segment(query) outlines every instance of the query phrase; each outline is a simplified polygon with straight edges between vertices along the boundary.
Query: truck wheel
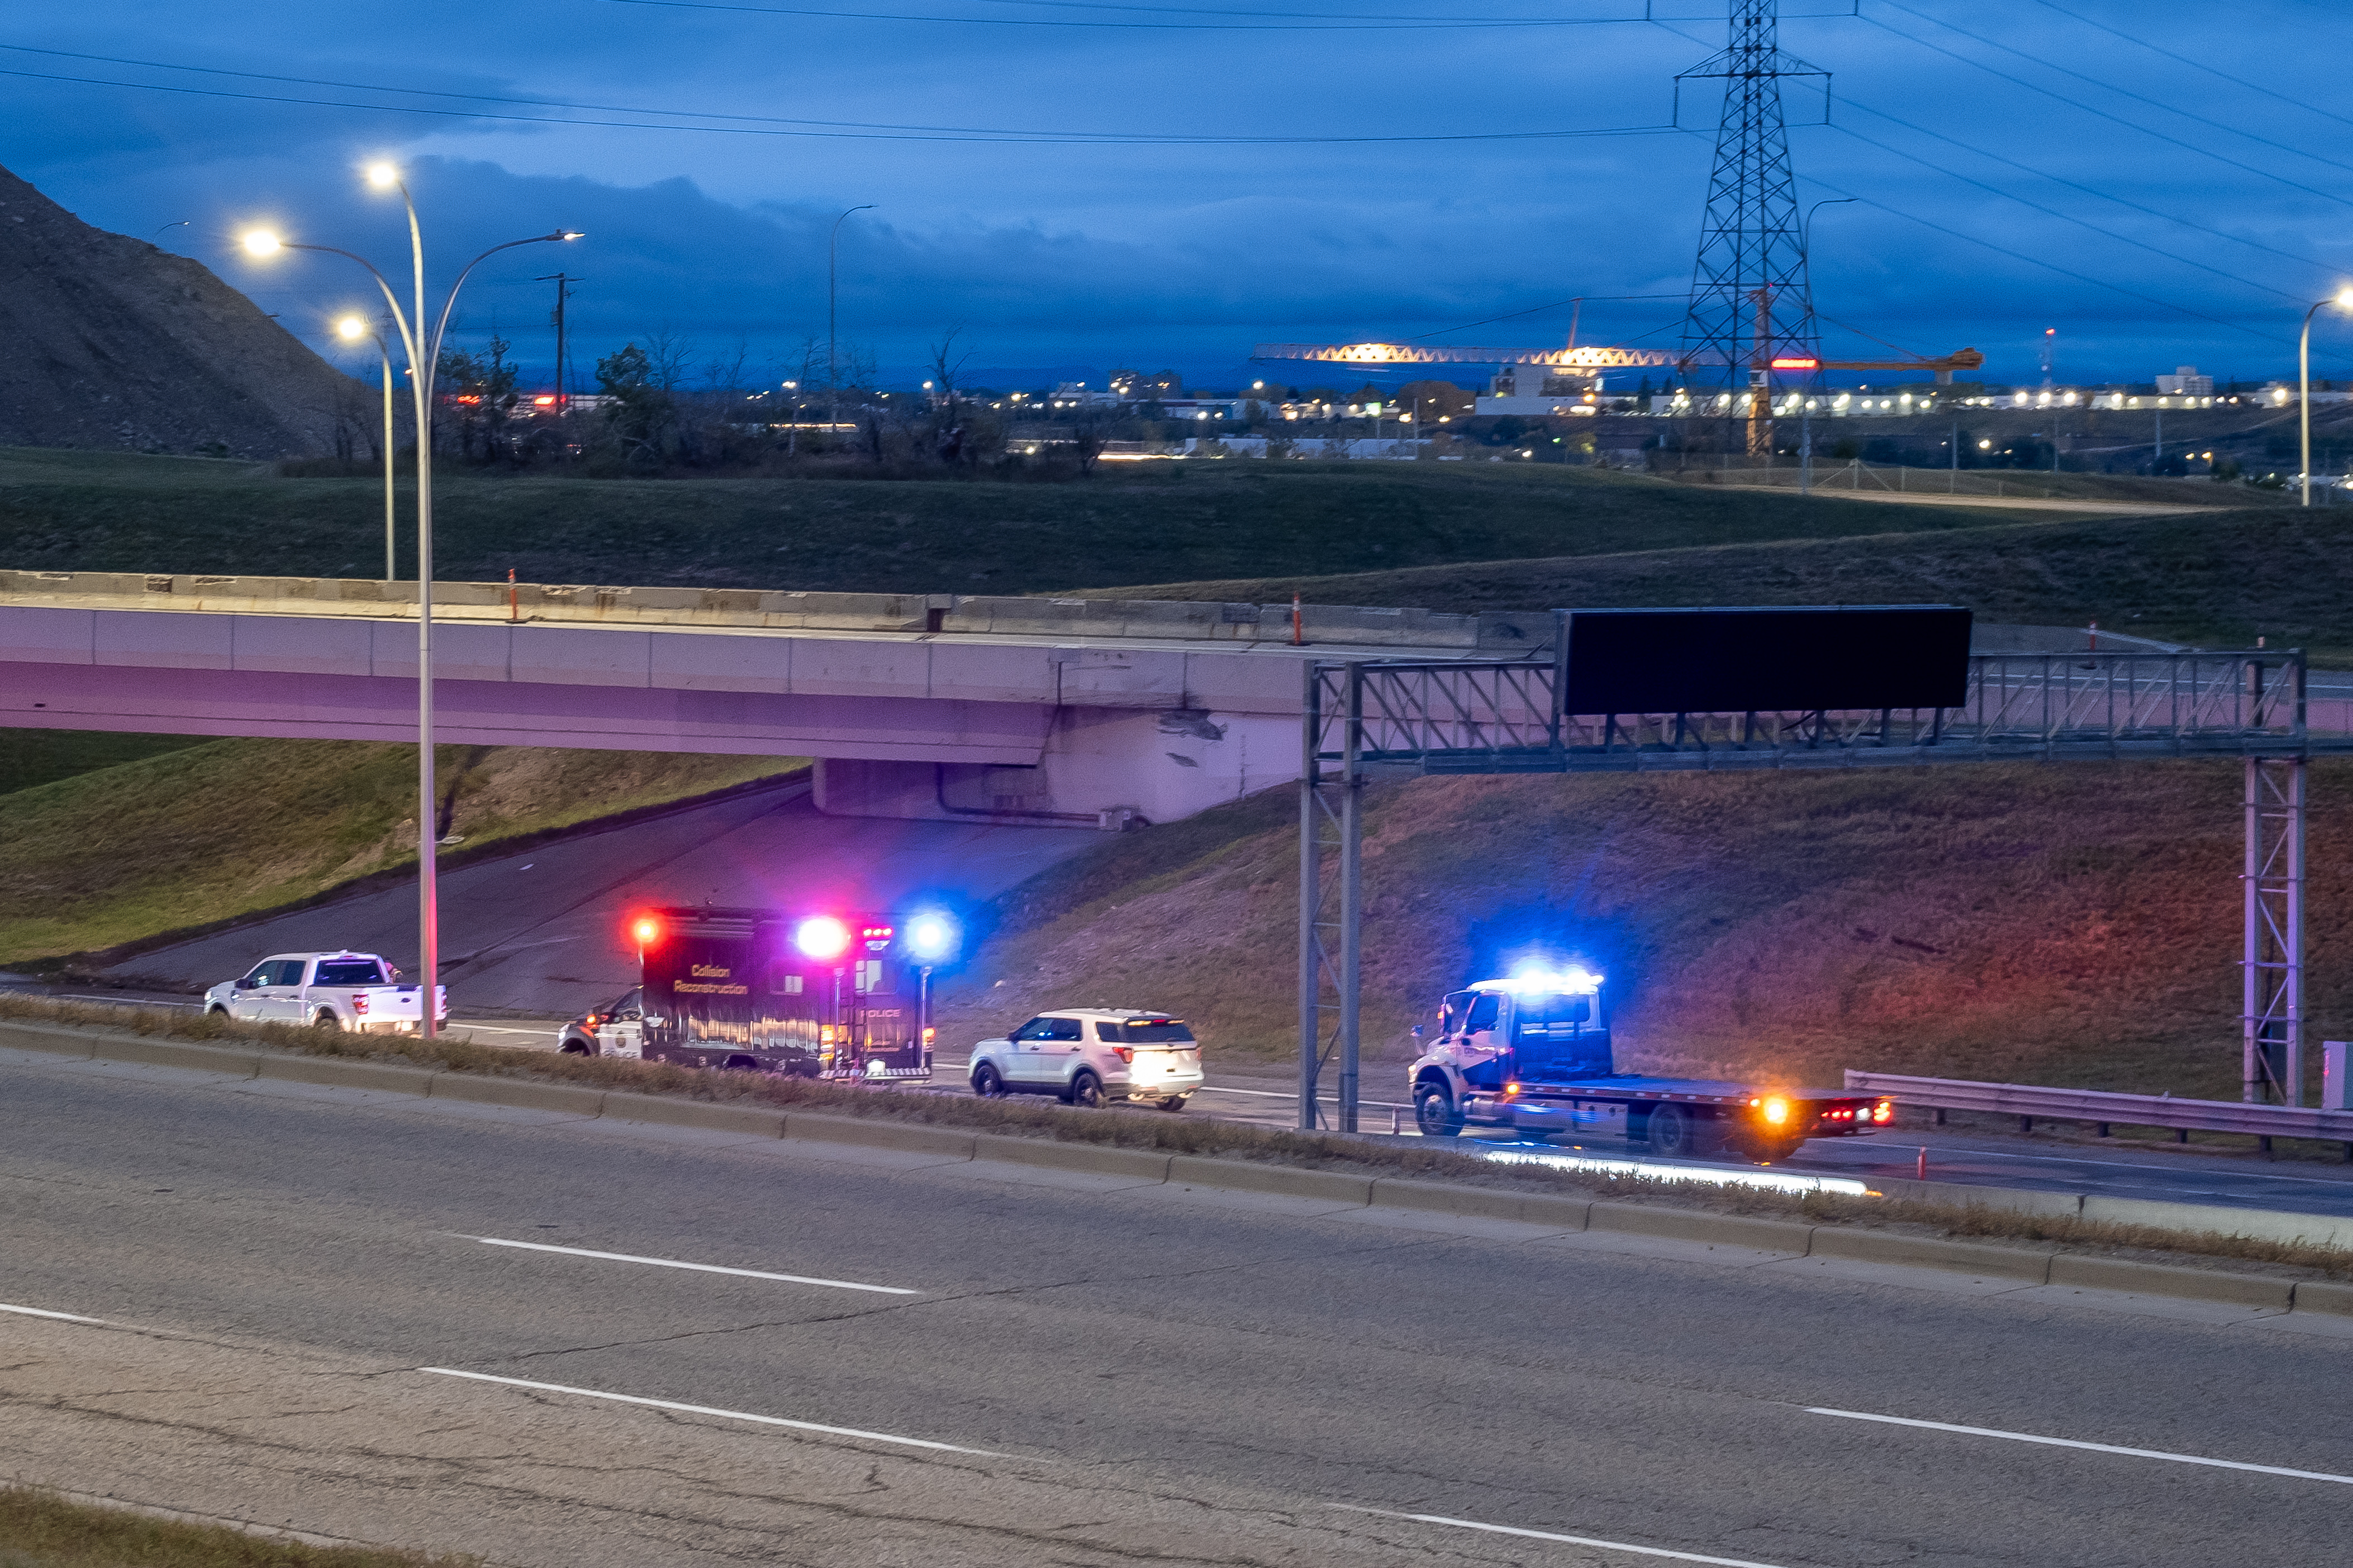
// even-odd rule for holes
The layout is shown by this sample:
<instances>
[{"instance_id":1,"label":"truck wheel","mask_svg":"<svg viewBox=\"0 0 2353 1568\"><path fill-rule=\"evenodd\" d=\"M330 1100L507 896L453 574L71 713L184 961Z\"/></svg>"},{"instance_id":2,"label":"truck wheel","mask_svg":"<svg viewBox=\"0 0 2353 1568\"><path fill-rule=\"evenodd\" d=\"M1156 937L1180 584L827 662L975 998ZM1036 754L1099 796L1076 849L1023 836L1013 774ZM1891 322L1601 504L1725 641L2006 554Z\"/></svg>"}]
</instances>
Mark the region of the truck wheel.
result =
<instances>
[{"instance_id":1,"label":"truck wheel","mask_svg":"<svg viewBox=\"0 0 2353 1568\"><path fill-rule=\"evenodd\" d=\"M340 1031L342 1026L337 1015L329 1010L322 1010L311 1019L312 1026L321 1030Z\"/></svg>"},{"instance_id":2,"label":"truck wheel","mask_svg":"<svg viewBox=\"0 0 2353 1568\"><path fill-rule=\"evenodd\" d=\"M1187 1097L1180 1096L1165 1097L1157 1101L1158 1108L1166 1111L1175 1112L1183 1110L1187 1103Z\"/></svg>"},{"instance_id":3,"label":"truck wheel","mask_svg":"<svg viewBox=\"0 0 2353 1568\"><path fill-rule=\"evenodd\" d=\"M1652 1152L1662 1157L1673 1158L1688 1157L1694 1151L1694 1138L1692 1121L1686 1112L1674 1105L1660 1105L1652 1108L1648 1120L1647 1137Z\"/></svg>"},{"instance_id":4,"label":"truck wheel","mask_svg":"<svg viewBox=\"0 0 2353 1568\"><path fill-rule=\"evenodd\" d=\"M1758 1134L1748 1141L1745 1152L1758 1163L1772 1163L1786 1160L1796 1152L1805 1140L1801 1137L1771 1138Z\"/></svg>"},{"instance_id":5,"label":"truck wheel","mask_svg":"<svg viewBox=\"0 0 2353 1568\"><path fill-rule=\"evenodd\" d=\"M1451 1138L1459 1136L1462 1129L1462 1119L1449 1092L1443 1086L1436 1083L1427 1083L1417 1089L1414 1101L1417 1125L1424 1137Z\"/></svg>"},{"instance_id":6,"label":"truck wheel","mask_svg":"<svg viewBox=\"0 0 2353 1568\"><path fill-rule=\"evenodd\" d=\"M589 1057L597 1053L584 1040L575 1037L565 1038L561 1048L561 1054L582 1057Z\"/></svg>"},{"instance_id":7,"label":"truck wheel","mask_svg":"<svg viewBox=\"0 0 2353 1568\"><path fill-rule=\"evenodd\" d=\"M974 1092L981 1098L1000 1098L1007 1092L1003 1079L994 1064L984 1062L973 1070L971 1080Z\"/></svg>"},{"instance_id":8,"label":"truck wheel","mask_svg":"<svg viewBox=\"0 0 2353 1568\"><path fill-rule=\"evenodd\" d=\"M1100 1079L1092 1071L1082 1070L1073 1079L1066 1097L1067 1102L1075 1106L1089 1108L1100 1108L1104 1100Z\"/></svg>"}]
</instances>

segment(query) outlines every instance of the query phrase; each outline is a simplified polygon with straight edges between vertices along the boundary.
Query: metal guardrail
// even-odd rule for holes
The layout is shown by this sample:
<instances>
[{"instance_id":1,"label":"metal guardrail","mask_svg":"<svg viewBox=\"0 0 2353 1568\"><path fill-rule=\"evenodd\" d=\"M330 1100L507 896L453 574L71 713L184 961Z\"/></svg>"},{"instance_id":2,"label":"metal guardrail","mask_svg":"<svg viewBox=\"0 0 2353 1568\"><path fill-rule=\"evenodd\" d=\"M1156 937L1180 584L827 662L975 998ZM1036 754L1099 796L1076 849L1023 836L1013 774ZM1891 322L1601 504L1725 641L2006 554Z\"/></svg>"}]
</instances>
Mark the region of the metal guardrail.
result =
<instances>
[{"instance_id":1,"label":"metal guardrail","mask_svg":"<svg viewBox=\"0 0 2353 1568\"><path fill-rule=\"evenodd\" d=\"M2024 1118L2138 1126L2344 1142L2353 1148L2353 1110L2331 1110L2237 1101L2215 1101L2148 1095L1894 1075L1849 1069L1844 1075L1846 1089L1893 1098L1899 1105L2013 1115Z\"/></svg>"}]
</instances>

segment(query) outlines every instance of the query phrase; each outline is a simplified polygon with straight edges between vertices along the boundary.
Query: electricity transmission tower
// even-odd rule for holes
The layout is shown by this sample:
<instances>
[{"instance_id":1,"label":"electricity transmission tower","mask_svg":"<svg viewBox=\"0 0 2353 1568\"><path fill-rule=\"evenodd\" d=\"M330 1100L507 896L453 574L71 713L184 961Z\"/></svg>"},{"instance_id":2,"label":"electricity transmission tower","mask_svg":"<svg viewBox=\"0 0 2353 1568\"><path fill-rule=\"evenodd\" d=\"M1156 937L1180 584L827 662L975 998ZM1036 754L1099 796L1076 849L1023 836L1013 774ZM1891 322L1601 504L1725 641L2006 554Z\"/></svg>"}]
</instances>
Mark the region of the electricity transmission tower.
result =
<instances>
[{"instance_id":1,"label":"electricity transmission tower","mask_svg":"<svg viewBox=\"0 0 2353 1568\"><path fill-rule=\"evenodd\" d=\"M1732 0L1728 48L1677 77L1678 85L1688 79L1723 79L1725 88L1684 333L1687 363L1725 365L1725 416L1746 423L1745 449L1752 458L1772 454L1771 399L1778 360L1781 372L1810 384L1819 365L1818 338L1779 84L1784 77L1821 78L1827 118L1828 74L1778 49L1778 0Z\"/></svg>"}]
</instances>

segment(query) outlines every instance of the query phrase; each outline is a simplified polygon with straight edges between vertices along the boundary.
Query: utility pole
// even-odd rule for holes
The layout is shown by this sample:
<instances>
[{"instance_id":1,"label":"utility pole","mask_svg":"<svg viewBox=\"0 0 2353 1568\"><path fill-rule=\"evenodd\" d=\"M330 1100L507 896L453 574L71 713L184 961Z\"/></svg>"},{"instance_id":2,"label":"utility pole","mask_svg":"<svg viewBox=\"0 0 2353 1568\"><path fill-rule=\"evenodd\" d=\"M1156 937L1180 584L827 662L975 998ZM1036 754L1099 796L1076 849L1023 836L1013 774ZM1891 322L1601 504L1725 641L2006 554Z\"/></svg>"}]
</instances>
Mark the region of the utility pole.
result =
<instances>
[{"instance_id":1,"label":"utility pole","mask_svg":"<svg viewBox=\"0 0 2353 1568\"><path fill-rule=\"evenodd\" d=\"M554 281L558 285L552 319L556 336L555 377L555 392L559 413L569 413L569 370L566 305L572 284L585 279L560 272L533 279L540 281Z\"/></svg>"},{"instance_id":2,"label":"utility pole","mask_svg":"<svg viewBox=\"0 0 2353 1568\"><path fill-rule=\"evenodd\" d=\"M1961 438L1957 418L1952 426L1950 461L1950 475L1948 480L1948 493L1957 493Z\"/></svg>"},{"instance_id":3,"label":"utility pole","mask_svg":"<svg viewBox=\"0 0 2353 1568\"><path fill-rule=\"evenodd\" d=\"M2154 435L2152 477L2161 477L2163 446L2162 430L2162 408L2154 411Z\"/></svg>"}]
</instances>

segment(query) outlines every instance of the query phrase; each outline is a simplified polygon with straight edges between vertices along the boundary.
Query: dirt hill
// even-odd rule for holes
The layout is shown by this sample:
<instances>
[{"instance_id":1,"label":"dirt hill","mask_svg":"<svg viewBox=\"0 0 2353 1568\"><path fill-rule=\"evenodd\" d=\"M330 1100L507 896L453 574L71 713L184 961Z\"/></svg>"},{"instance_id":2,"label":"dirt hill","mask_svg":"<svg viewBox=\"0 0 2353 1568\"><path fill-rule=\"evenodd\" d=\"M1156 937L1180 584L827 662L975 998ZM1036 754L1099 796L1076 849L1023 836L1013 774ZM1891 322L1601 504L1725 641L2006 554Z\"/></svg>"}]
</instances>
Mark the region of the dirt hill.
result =
<instances>
[{"instance_id":1,"label":"dirt hill","mask_svg":"<svg viewBox=\"0 0 2353 1568\"><path fill-rule=\"evenodd\" d=\"M358 410L364 392L199 263L87 225L12 174L0 168L0 342L5 342L8 374L0 380L0 445L92 447L266 458L330 451L339 409Z\"/></svg>"}]
</instances>

